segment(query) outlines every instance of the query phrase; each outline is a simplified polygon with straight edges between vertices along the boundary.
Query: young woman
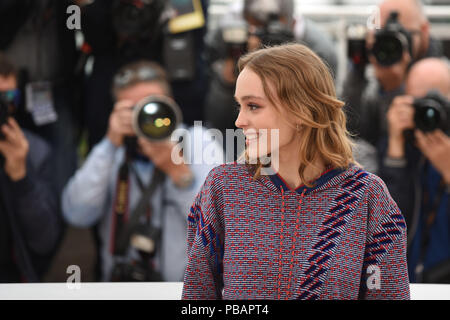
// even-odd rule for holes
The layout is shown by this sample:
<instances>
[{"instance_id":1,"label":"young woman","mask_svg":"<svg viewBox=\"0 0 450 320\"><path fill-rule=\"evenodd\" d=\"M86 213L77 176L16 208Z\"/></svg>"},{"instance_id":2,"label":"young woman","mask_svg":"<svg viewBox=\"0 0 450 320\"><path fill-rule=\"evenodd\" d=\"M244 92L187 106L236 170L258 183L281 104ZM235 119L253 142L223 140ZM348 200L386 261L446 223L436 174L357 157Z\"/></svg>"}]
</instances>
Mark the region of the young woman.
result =
<instances>
[{"instance_id":1,"label":"young woman","mask_svg":"<svg viewBox=\"0 0 450 320\"><path fill-rule=\"evenodd\" d=\"M251 160L263 156L259 149L262 129L277 132L277 144L266 138L267 154L278 154L278 163L275 174L264 175L261 161L228 164L217 167L211 171L196 198L188 217L188 263L184 278L183 299L410 299L406 259L406 227L404 219L382 180L358 167L353 160L351 144L347 134L342 102L336 99L332 77L323 62L307 47L296 43L275 47L262 49L244 56L239 62L239 75L236 85L235 97L240 107L236 126L242 128L247 140L245 158Z\"/></svg>"}]
</instances>

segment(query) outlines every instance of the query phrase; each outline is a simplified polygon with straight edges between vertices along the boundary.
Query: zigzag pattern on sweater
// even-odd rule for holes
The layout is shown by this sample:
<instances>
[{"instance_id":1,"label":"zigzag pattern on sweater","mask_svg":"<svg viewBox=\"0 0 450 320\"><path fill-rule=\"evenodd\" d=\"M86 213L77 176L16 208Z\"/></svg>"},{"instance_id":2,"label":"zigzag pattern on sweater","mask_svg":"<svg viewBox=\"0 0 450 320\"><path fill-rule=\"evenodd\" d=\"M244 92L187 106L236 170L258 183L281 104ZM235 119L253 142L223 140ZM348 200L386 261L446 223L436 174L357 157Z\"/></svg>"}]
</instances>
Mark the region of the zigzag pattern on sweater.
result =
<instances>
[{"instance_id":1,"label":"zigzag pattern on sweater","mask_svg":"<svg viewBox=\"0 0 450 320\"><path fill-rule=\"evenodd\" d=\"M319 296L318 292L325 279L326 272L328 271L327 263L333 256L336 247L340 240L340 236L344 230L347 222L354 208L354 203L363 195L357 192L365 185L361 181L367 174L360 169L343 184L344 191L332 201L333 204L322 224L321 228L317 235L319 239L313 246L313 252L307 260L310 264L304 273L304 280L299 284L300 294L297 299L302 299L315 300Z\"/></svg>"},{"instance_id":2,"label":"zigzag pattern on sweater","mask_svg":"<svg viewBox=\"0 0 450 320\"><path fill-rule=\"evenodd\" d=\"M224 249L220 239L219 235L214 228L210 223L205 223L205 219L200 204L195 203L191 207L188 216L188 222L197 226L196 235L202 239L202 243L204 247L209 249L210 255L214 260L214 264L216 272L221 277L223 273L223 262Z\"/></svg>"},{"instance_id":3,"label":"zigzag pattern on sweater","mask_svg":"<svg viewBox=\"0 0 450 320\"><path fill-rule=\"evenodd\" d=\"M409 297L409 286L406 269L406 241L403 218L380 178L356 167L352 167L340 173L330 175L314 188L282 191L268 176L255 181L243 166L227 165L216 168L210 173L188 214L188 261L183 289L183 297L190 299L292 299L354 299L363 298L404 299ZM361 283L363 279L362 274L368 267L363 263L376 261L383 275L382 290L363 290Z\"/></svg>"},{"instance_id":4,"label":"zigzag pattern on sweater","mask_svg":"<svg viewBox=\"0 0 450 320\"><path fill-rule=\"evenodd\" d=\"M367 290L367 280L369 276L367 269L371 266L380 264L393 245L396 239L406 232L406 224L403 215L398 211L392 211L390 215L386 216L386 221L381 224L381 228L378 229L368 241L365 251L363 265L363 270L361 280L361 290Z\"/></svg>"}]
</instances>

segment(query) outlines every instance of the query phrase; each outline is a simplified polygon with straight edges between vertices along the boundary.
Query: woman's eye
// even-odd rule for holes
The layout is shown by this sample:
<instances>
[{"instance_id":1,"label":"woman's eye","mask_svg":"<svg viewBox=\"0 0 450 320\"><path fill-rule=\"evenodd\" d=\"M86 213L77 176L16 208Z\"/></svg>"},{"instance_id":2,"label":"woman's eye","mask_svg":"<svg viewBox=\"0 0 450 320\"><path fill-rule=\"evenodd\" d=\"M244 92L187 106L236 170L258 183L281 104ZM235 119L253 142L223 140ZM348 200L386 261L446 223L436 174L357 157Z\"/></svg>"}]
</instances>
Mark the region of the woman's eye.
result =
<instances>
[{"instance_id":1,"label":"woman's eye","mask_svg":"<svg viewBox=\"0 0 450 320\"><path fill-rule=\"evenodd\" d=\"M246 106L250 111L254 111L260 108L261 107L255 104L247 104ZM236 103L235 106L235 110L238 114L241 110L242 106L240 104Z\"/></svg>"},{"instance_id":2,"label":"woman's eye","mask_svg":"<svg viewBox=\"0 0 450 320\"><path fill-rule=\"evenodd\" d=\"M256 110L260 108L258 105L252 104L248 104L249 109L252 111Z\"/></svg>"}]
</instances>

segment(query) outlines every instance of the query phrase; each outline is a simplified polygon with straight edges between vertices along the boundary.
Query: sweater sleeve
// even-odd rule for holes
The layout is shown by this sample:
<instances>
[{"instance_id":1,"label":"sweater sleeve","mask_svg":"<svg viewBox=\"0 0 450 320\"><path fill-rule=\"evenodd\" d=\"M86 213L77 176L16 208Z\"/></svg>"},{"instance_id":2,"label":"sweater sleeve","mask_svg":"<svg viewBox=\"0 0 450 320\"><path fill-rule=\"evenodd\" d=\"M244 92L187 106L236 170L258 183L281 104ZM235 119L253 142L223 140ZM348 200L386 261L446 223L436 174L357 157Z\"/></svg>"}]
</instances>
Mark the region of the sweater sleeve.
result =
<instances>
[{"instance_id":1,"label":"sweater sleeve","mask_svg":"<svg viewBox=\"0 0 450 320\"><path fill-rule=\"evenodd\" d=\"M221 192L223 183L222 177L219 173L221 167L215 167L208 175L200 191L196 197L188 215L187 249L188 261L184 279L182 299L222 299L223 279L224 228L223 219L223 200Z\"/></svg>"},{"instance_id":2,"label":"sweater sleeve","mask_svg":"<svg viewBox=\"0 0 450 320\"><path fill-rule=\"evenodd\" d=\"M398 207L390 195L384 182L379 178L373 175L373 183L368 195L369 212L368 213L368 233L366 242L364 260L362 272L360 297L364 299L384 299L388 300L399 299L410 299L410 292L407 268L406 248L407 232L405 220Z\"/></svg>"}]
</instances>

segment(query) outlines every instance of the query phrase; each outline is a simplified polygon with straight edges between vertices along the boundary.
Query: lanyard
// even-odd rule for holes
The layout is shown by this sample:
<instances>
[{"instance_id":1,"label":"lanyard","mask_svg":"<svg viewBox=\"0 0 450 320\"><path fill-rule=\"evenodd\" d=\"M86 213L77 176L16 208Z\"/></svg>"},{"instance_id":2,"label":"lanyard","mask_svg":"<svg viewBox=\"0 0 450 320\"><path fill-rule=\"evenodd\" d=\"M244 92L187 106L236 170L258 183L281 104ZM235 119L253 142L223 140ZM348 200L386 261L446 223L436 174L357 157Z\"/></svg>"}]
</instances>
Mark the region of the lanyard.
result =
<instances>
[{"instance_id":1,"label":"lanyard","mask_svg":"<svg viewBox=\"0 0 450 320\"><path fill-rule=\"evenodd\" d=\"M127 156L119 171L118 181L116 187L116 195L113 210L113 223L112 240L110 250L113 255L120 256L124 256L129 245L130 237L133 230L139 223L141 216L146 215L147 223L150 223L151 211L149 200L159 184L163 183L164 177L164 173L155 167L150 183L145 187L131 164L131 157ZM129 188L130 184L129 177L130 167L136 176L141 193L141 199L130 215L129 213Z\"/></svg>"}]
</instances>

